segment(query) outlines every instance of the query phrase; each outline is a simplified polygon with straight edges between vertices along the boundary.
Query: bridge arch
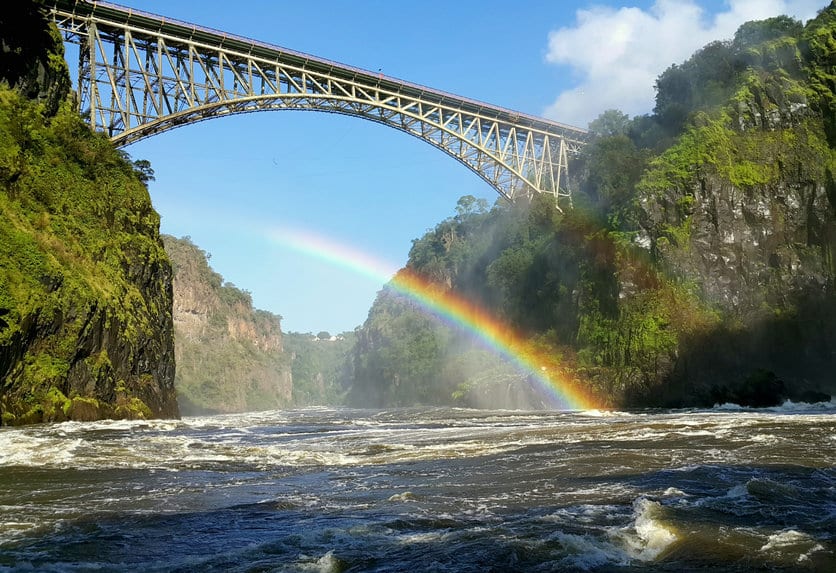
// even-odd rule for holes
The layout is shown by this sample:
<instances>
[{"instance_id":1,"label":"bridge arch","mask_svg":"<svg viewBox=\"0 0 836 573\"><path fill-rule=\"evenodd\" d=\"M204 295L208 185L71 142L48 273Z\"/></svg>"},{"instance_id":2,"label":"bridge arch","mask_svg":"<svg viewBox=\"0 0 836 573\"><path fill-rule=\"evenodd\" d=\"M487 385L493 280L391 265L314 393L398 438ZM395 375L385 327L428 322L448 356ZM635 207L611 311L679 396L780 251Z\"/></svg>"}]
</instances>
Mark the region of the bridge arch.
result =
<instances>
[{"instance_id":1,"label":"bridge arch","mask_svg":"<svg viewBox=\"0 0 836 573\"><path fill-rule=\"evenodd\" d=\"M535 193L553 194L559 206L572 203L566 184L569 155L586 143L585 130L505 109L287 49L102 2L89 3L81 0L52 0L50 11L66 42L79 44L78 81L81 109L93 127L105 133L119 146L186 124L227 115L270 110L312 110L355 116L392 127L429 143L468 167L508 200Z\"/></svg>"}]
</instances>

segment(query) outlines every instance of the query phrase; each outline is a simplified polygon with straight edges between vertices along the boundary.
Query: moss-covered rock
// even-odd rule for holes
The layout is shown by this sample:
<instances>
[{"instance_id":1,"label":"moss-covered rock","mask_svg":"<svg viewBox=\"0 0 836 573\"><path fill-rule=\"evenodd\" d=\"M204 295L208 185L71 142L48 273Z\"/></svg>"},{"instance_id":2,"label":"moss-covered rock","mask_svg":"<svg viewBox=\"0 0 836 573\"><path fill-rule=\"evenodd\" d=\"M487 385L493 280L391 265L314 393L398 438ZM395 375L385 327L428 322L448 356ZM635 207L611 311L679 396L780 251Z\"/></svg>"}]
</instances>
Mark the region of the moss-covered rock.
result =
<instances>
[{"instance_id":1,"label":"moss-covered rock","mask_svg":"<svg viewBox=\"0 0 836 573\"><path fill-rule=\"evenodd\" d=\"M0 229L0 408L3 424L102 418L142 411L145 416L170 417L178 415L174 386L171 268L159 236L159 217L152 207L148 191L132 163L103 136L90 131L66 99L66 89L58 106L53 106L29 91L25 65L13 68L18 78L3 78L19 90L0 85ZM69 83L65 67L58 66L62 44L36 10L41 31L13 50L20 62L35 61L40 66L46 53L51 87ZM148 407L117 411L117 383L121 380L128 405L135 397ZM7 25L15 10L2 15ZM36 29L29 19L20 28ZM22 17L31 18L33 13L22 10ZM29 58L30 48L38 53Z\"/></svg>"},{"instance_id":2,"label":"moss-covered rock","mask_svg":"<svg viewBox=\"0 0 836 573\"><path fill-rule=\"evenodd\" d=\"M68 418L78 421L93 421L107 417L104 412L99 401L96 398L76 396L71 400L71 404L68 410Z\"/></svg>"},{"instance_id":3,"label":"moss-covered rock","mask_svg":"<svg viewBox=\"0 0 836 573\"><path fill-rule=\"evenodd\" d=\"M836 204L833 184L836 160L832 127L836 84L832 80L836 55L836 6L834 2L804 28L783 17L743 26L735 40L743 66L729 84L730 98L722 105L693 113L677 140L653 161L638 186L643 225L658 266L677 279L696 281L700 297L722 316L711 330L681 346L673 375L680 383L680 394L703 403L722 399L764 406L804 392L836 391L834 349L836 329L831 320L836 313ZM782 379L787 391L766 382L765 371Z\"/></svg>"}]
</instances>

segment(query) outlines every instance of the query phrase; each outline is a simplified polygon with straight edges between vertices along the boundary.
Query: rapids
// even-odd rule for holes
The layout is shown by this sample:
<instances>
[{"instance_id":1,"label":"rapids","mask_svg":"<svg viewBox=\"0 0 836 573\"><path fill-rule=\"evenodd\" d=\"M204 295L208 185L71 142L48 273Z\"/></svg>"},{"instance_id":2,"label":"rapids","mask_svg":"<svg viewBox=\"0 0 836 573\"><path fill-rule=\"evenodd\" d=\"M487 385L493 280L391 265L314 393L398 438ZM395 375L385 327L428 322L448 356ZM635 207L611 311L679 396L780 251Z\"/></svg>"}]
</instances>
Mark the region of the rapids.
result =
<instances>
[{"instance_id":1,"label":"rapids","mask_svg":"<svg viewBox=\"0 0 836 573\"><path fill-rule=\"evenodd\" d=\"M366 410L310 409L156 421L71 423L0 429L0 571L148 571L153 572L358 571L836 571L836 402L758 410L725 406L711 410L538 412L443 409Z\"/></svg>"}]
</instances>

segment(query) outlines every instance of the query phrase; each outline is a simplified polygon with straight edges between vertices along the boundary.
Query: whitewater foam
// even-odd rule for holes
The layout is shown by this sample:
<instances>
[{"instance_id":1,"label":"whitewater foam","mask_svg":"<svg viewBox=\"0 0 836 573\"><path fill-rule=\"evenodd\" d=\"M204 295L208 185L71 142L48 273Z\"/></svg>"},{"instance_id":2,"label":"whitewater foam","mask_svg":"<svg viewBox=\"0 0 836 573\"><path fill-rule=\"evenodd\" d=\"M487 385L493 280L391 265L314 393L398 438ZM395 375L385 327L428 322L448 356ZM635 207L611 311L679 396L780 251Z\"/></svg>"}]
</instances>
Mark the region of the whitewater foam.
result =
<instances>
[{"instance_id":1,"label":"whitewater foam","mask_svg":"<svg viewBox=\"0 0 836 573\"><path fill-rule=\"evenodd\" d=\"M41 570L64 571L66 561L92 571L107 559L127 570L220 570L228 547L247 547L235 556L271 572L357 570L374 563L391 569L453 571L463 563L505 570L586 570L662 567L672 571L744 560L756 568L825 570L833 556L831 531L836 519L833 416L819 411L792 412L692 410L656 412L640 416L627 413L491 413L442 410L359 412L324 410L318 415L297 411L164 422L109 422L0 429L0 471L10 487L0 493L0 538L18 537L2 546L3 561L25 569L37 540ZM122 537L133 540L131 553L108 541ZM76 547L93 547L97 553L79 557ZM36 470L15 467L31 460ZM158 543L164 533L175 542Z\"/></svg>"},{"instance_id":2,"label":"whitewater foam","mask_svg":"<svg viewBox=\"0 0 836 573\"><path fill-rule=\"evenodd\" d=\"M604 417L609 418L609 417L624 418L640 417L645 414L620 411L616 410L607 410L591 409L589 410L583 410L575 412L574 414L581 417L587 417L600 418Z\"/></svg>"},{"instance_id":3,"label":"whitewater foam","mask_svg":"<svg viewBox=\"0 0 836 573\"><path fill-rule=\"evenodd\" d=\"M623 541L626 551L631 557L644 562L654 561L673 543L677 540L676 534L657 519L662 510L662 504L640 496L633 504L633 521L629 526L618 529L615 533L616 537Z\"/></svg>"},{"instance_id":4,"label":"whitewater foam","mask_svg":"<svg viewBox=\"0 0 836 573\"><path fill-rule=\"evenodd\" d=\"M712 410L719 411L734 411L757 412L788 413L836 413L836 397L831 397L830 401L817 402L813 403L801 402L795 402L791 400L787 400L778 406L759 408L755 408L732 403L715 404Z\"/></svg>"},{"instance_id":5,"label":"whitewater foam","mask_svg":"<svg viewBox=\"0 0 836 573\"><path fill-rule=\"evenodd\" d=\"M769 536L767 543L760 548L760 551L784 550L788 548L797 546L800 544L811 544L815 541L806 534L790 529Z\"/></svg>"}]
</instances>

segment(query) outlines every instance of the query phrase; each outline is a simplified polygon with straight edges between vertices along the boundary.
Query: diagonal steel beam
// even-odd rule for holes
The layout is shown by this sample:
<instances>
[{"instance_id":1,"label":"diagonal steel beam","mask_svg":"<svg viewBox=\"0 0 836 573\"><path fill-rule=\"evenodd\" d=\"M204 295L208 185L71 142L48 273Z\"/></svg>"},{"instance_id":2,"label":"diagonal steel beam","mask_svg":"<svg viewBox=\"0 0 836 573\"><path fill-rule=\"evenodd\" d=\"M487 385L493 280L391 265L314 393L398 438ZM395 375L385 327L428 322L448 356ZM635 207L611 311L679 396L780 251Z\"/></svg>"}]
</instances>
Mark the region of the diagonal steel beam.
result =
<instances>
[{"instance_id":1,"label":"diagonal steel beam","mask_svg":"<svg viewBox=\"0 0 836 573\"><path fill-rule=\"evenodd\" d=\"M81 44L78 82L82 112L94 128L106 132L117 145L124 145L193 122L236 113L283 109L315 110L350 115L381 123L413 135L436 147L467 166L509 200L538 193L553 194L559 208L571 206L571 191L566 187L569 155L578 152L589 138L585 130L454 95L302 53L103 2L88 3L82 0L49 0L46 5L66 42Z\"/></svg>"}]
</instances>

